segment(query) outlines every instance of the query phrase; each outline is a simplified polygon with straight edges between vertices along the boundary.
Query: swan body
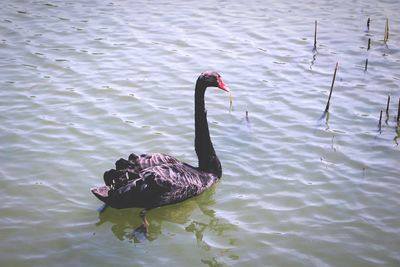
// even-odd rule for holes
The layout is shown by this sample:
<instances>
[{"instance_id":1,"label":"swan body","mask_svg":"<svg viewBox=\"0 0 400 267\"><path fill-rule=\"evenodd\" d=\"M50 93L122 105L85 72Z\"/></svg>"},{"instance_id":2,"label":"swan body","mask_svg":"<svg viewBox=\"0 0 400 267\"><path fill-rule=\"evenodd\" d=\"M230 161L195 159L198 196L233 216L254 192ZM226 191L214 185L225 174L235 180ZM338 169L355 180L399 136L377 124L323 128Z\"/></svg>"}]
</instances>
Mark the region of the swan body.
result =
<instances>
[{"instance_id":1,"label":"swan body","mask_svg":"<svg viewBox=\"0 0 400 267\"><path fill-rule=\"evenodd\" d=\"M217 87L226 91L230 91L224 83L220 75L215 72L208 71L202 73L197 80L195 91L195 149L199 162L199 166L195 167L181 161L171 156L159 153L137 155L131 154L127 160L123 159L118 160L115 164L115 169L104 172L104 186L95 187L91 189L92 193L99 199L108 205L117 209L134 207L147 209L179 202L191 197L198 195L208 189L222 177L222 170L220 162L214 150L209 133L207 119L207 114L204 104L204 95L207 87Z\"/></svg>"}]
</instances>

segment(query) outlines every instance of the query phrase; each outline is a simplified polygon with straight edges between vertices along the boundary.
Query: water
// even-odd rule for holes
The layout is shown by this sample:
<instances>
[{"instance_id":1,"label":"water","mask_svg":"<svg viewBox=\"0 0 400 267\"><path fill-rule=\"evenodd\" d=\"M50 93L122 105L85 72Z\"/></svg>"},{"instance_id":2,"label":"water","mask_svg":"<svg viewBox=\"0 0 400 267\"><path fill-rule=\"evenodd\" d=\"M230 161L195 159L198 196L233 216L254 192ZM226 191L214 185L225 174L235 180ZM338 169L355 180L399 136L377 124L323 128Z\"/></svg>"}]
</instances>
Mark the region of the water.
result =
<instances>
[{"instance_id":1,"label":"water","mask_svg":"<svg viewBox=\"0 0 400 267\"><path fill-rule=\"evenodd\" d=\"M400 266L400 229L399 134L396 130L397 103L399 98L400 28L399 1L299 1L288 3L280 1L211 1L3 1L0 5L0 194L0 266L7 266L216 266ZM214 145L223 165L224 176L220 183L201 196L179 204L152 210L148 214L150 226L148 239L131 234L140 223L139 209L96 211L102 205L89 191L90 187L101 184L103 172L112 167L116 160L131 153L164 152L192 164L197 164L194 152L193 89L197 75L207 69L218 70L232 90L233 111L229 114L229 94L210 88L206 96L210 128ZM339 65L328 121L319 119L325 107L336 61ZM392 99L388 116L383 112L382 132L377 131L380 110L385 110L388 94ZM389 18L390 35L387 44L383 42L385 19ZM317 52L313 52L314 20L318 20ZM372 20L369 32L365 29L368 17ZM364 64L368 57L368 70L364 73ZM368 38L371 38L371 49L367 51Z\"/></svg>"}]
</instances>

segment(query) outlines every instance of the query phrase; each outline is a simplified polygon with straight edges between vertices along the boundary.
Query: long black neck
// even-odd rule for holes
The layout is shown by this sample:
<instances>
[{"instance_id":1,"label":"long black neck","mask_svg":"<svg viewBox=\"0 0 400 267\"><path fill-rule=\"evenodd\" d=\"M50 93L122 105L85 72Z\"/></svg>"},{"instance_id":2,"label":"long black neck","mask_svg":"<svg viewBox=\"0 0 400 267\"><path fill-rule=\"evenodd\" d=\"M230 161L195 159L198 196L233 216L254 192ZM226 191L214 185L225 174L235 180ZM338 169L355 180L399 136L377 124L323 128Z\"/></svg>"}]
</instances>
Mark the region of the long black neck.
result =
<instances>
[{"instance_id":1,"label":"long black neck","mask_svg":"<svg viewBox=\"0 0 400 267\"><path fill-rule=\"evenodd\" d=\"M205 92L207 87L201 79L198 79L196 84L195 93L195 150L198 158L199 166L199 170L212 173L216 175L220 178L222 175L222 170L220 162L216 154L211 141L210 136L207 119L207 112L205 108L204 98Z\"/></svg>"}]
</instances>

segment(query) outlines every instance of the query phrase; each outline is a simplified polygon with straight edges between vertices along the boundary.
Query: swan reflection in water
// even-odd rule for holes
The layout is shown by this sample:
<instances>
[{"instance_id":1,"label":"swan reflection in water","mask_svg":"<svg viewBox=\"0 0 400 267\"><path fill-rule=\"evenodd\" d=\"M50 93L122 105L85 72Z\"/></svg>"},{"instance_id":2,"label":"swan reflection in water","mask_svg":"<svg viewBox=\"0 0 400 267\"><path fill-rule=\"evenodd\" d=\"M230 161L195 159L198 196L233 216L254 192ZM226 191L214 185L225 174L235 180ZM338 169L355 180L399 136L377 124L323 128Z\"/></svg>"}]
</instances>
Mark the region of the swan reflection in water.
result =
<instances>
[{"instance_id":1,"label":"swan reflection in water","mask_svg":"<svg viewBox=\"0 0 400 267\"><path fill-rule=\"evenodd\" d=\"M162 233L162 226L163 222L169 222L182 225L186 225L185 230L194 234L198 244L206 249L210 247L203 239L204 234L206 230L214 233L219 236L223 236L227 232L236 230L236 226L230 223L222 222L216 215L211 206L215 204L214 198L215 186L209 190L198 196L180 203L175 204L153 209L148 212L146 216L149 222L148 233L142 229L142 221L138 215L142 209L135 209L137 208L119 210L117 209L108 208L99 213L99 221L95 224L98 226L108 222L112 224L111 230L120 241L126 240L137 243L147 241L155 241ZM190 221L192 213L197 209L209 218L209 223L199 222L194 220ZM230 245L236 242L233 240L229 240Z\"/></svg>"}]
</instances>

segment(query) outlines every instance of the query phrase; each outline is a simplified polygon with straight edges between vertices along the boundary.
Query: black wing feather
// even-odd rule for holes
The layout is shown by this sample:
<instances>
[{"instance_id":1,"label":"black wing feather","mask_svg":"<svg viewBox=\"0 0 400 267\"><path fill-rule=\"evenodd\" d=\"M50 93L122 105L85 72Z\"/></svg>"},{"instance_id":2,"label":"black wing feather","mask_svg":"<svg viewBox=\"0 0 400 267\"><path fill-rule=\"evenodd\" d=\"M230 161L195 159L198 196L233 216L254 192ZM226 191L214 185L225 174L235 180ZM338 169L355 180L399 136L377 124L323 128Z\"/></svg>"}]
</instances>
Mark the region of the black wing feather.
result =
<instances>
[{"instance_id":1,"label":"black wing feather","mask_svg":"<svg viewBox=\"0 0 400 267\"><path fill-rule=\"evenodd\" d=\"M116 169L112 169L104 173L104 178L106 186L101 189L100 195L93 191L97 197L111 206L116 208L137 207L155 207L178 202L199 194L210 187L219 178L215 175L199 171L198 169L187 164L183 163L168 155L158 153L156 154L143 155L134 157L131 155L128 160L121 159L116 162Z\"/></svg>"}]
</instances>

